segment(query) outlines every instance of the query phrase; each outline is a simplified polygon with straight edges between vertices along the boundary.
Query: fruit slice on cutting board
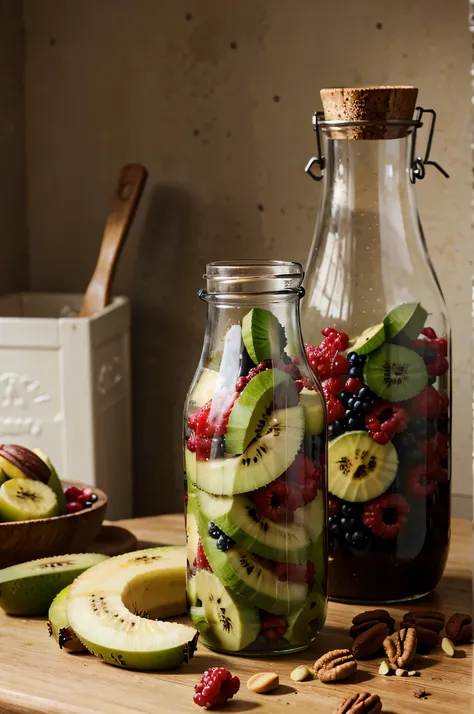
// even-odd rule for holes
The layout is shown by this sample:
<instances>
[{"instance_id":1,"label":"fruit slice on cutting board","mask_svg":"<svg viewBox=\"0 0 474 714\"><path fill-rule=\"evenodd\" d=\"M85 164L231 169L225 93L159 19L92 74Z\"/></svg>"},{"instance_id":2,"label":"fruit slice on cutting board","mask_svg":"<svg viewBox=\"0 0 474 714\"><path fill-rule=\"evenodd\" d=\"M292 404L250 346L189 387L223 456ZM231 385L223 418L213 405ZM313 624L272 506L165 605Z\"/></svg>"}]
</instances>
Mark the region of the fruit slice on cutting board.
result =
<instances>
[{"instance_id":1,"label":"fruit slice on cutting board","mask_svg":"<svg viewBox=\"0 0 474 714\"><path fill-rule=\"evenodd\" d=\"M47 484L55 493L57 497L60 514L65 514L67 510L66 507L66 499L62 485L58 475L49 457L38 448L32 450L48 467L51 473L49 480Z\"/></svg>"},{"instance_id":2,"label":"fruit slice on cutting board","mask_svg":"<svg viewBox=\"0 0 474 714\"><path fill-rule=\"evenodd\" d=\"M282 356L286 342L285 332L284 329L274 314L268 310L260 308L254 308L242 319L242 339L249 355L255 364L268 359L276 360Z\"/></svg>"},{"instance_id":3,"label":"fruit slice on cutting board","mask_svg":"<svg viewBox=\"0 0 474 714\"><path fill-rule=\"evenodd\" d=\"M294 404L298 404L298 394L293 381L287 373L277 369L268 369L258 374L247 384L234 403L229 418L225 438L225 452L232 455L243 453L253 439L259 436L261 427L277 394L280 401L286 397L288 402Z\"/></svg>"},{"instance_id":4,"label":"fruit slice on cutting board","mask_svg":"<svg viewBox=\"0 0 474 714\"><path fill-rule=\"evenodd\" d=\"M376 395L383 399L394 402L405 401L419 394L428 382L428 373L422 357L412 350L398 345L386 344L369 355L364 366L364 380Z\"/></svg>"},{"instance_id":5,"label":"fruit slice on cutting board","mask_svg":"<svg viewBox=\"0 0 474 714\"><path fill-rule=\"evenodd\" d=\"M202 603L202 608L193 608L191 615L194 625L201 633L202 641L210 647L232 651L242 650L257 638L260 628L260 618L258 610L240 601L229 592L215 575L204 570L195 575L197 597Z\"/></svg>"},{"instance_id":6,"label":"fruit slice on cutting board","mask_svg":"<svg viewBox=\"0 0 474 714\"><path fill-rule=\"evenodd\" d=\"M284 638L294 645L307 645L323 627L326 619L327 607L327 601L323 593L319 588L315 587L309 594L306 602L301 609L289 615L287 619L288 623L288 629Z\"/></svg>"},{"instance_id":7,"label":"fruit slice on cutting board","mask_svg":"<svg viewBox=\"0 0 474 714\"><path fill-rule=\"evenodd\" d=\"M87 648L80 642L69 623L66 611L67 595L69 590L69 586L62 590L54 599L49 609L48 616L48 627L50 634L55 640L61 649L74 653L87 651Z\"/></svg>"},{"instance_id":8,"label":"fruit slice on cutting board","mask_svg":"<svg viewBox=\"0 0 474 714\"><path fill-rule=\"evenodd\" d=\"M42 519L60 515L58 500L54 491L42 482L27 478L16 478L5 481L0 488L0 520L9 522Z\"/></svg>"},{"instance_id":9,"label":"fruit slice on cutting board","mask_svg":"<svg viewBox=\"0 0 474 714\"><path fill-rule=\"evenodd\" d=\"M201 373L192 392L191 391L190 402L194 410L200 409L205 404L213 398L219 377L219 372L208 368L204 368Z\"/></svg>"},{"instance_id":10,"label":"fruit slice on cutting board","mask_svg":"<svg viewBox=\"0 0 474 714\"><path fill-rule=\"evenodd\" d=\"M181 624L149 618L166 617L185 611L185 583L186 559L184 547L158 547L114 557L78 577L71 586L67 600L67 617L74 631L89 651L110 664L131 669L153 670L174 668L192 657L196 648L198 633L192 628Z\"/></svg>"},{"instance_id":11,"label":"fruit slice on cutting board","mask_svg":"<svg viewBox=\"0 0 474 714\"><path fill-rule=\"evenodd\" d=\"M398 459L396 450L391 441L384 445L377 444L365 431L352 431L344 434L330 442L328 448L328 484L329 492L341 499L352 502L364 502L374 499L386 491L394 481L398 465Z\"/></svg>"},{"instance_id":12,"label":"fruit slice on cutting board","mask_svg":"<svg viewBox=\"0 0 474 714\"><path fill-rule=\"evenodd\" d=\"M290 408L272 411L263 419L255 438L241 456L196 462L195 485L206 492L216 495L232 495L256 490L268 484L282 474L294 460L304 435L304 410L300 405Z\"/></svg>"},{"instance_id":13,"label":"fruit slice on cutting board","mask_svg":"<svg viewBox=\"0 0 474 714\"><path fill-rule=\"evenodd\" d=\"M421 304L415 303L405 303L398 306L388 313L385 317L383 321L385 328L386 339L393 339L401 333L410 339L416 339L419 335L424 326L428 314Z\"/></svg>"},{"instance_id":14,"label":"fruit slice on cutting board","mask_svg":"<svg viewBox=\"0 0 474 714\"><path fill-rule=\"evenodd\" d=\"M108 558L100 554L86 553L49 557L27 562L0 570L0 605L7 614L32 616L46 614L54 598L79 575L89 568Z\"/></svg>"},{"instance_id":15,"label":"fruit slice on cutting board","mask_svg":"<svg viewBox=\"0 0 474 714\"><path fill-rule=\"evenodd\" d=\"M207 532L207 522L203 519L199 524L201 539L205 554L214 573L220 579L224 586L230 589L235 596L244 599L249 606L256 607L278 615L286 614L302 606L307 594L307 588L306 583L280 582L268 563L234 545L224 552L217 549L215 540L210 537Z\"/></svg>"},{"instance_id":16,"label":"fruit slice on cutting board","mask_svg":"<svg viewBox=\"0 0 474 714\"><path fill-rule=\"evenodd\" d=\"M260 515L256 510L255 505L251 497L245 494L233 496L213 496L200 490L198 498L201 511L207 520L212 522L227 535L237 542L238 546L270 560L281 562L290 562L301 563L306 561L310 542L309 536L305 527L305 521L311 517L307 507L298 510L306 512L306 517L302 514L300 523L293 523L289 528L287 524L273 521Z\"/></svg>"},{"instance_id":17,"label":"fruit slice on cutting board","mask_svg":"<svg viewBox=\"0 0 474 714\"><path fill-rule=\"evenodd\" d=\"M364 355L373 351L382 345L385 341L386 337L384 324L381 323L370 327L363 331L360 335L349 342L348 352L354 352L360 355Z\"/></svg>"}]
</instances>

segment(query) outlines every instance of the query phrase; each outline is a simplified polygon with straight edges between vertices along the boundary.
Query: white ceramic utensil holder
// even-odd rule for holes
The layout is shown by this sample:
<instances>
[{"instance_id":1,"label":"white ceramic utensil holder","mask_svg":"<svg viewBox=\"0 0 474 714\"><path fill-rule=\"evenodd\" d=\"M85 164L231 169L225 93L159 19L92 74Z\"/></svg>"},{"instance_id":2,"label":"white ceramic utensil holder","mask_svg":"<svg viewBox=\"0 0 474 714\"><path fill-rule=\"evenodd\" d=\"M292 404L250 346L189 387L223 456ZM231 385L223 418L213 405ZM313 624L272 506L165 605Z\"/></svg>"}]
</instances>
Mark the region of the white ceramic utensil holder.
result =
<instances>
[{"instance_id":1,"label":"white ceramic utensil holder","mask_svg":"<svg viewBox=\"0 0 474 714\"><path fill-rule=\"evenodd\" d=\"M37 446L50 456L61 478L97 486L108 494L107 517L114 519L132 516L130 346L130 313L128 299L117 296L105 310L89 318L77 317L84 296L72 294L22 293L0 296L0 442L17 443L32 448Z\"/></svg>"}]
</instances>

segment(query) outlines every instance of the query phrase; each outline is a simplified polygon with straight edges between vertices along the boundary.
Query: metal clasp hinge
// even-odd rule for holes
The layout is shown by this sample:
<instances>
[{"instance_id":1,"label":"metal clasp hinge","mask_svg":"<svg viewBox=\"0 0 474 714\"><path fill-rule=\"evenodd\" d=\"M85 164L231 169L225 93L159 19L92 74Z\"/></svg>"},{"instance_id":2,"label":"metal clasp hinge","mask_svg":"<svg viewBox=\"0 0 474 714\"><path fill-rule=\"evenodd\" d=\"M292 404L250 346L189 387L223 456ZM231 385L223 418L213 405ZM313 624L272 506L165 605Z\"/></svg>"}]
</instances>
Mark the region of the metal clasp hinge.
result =
<instances>
[{"instance_id":1,"label":"metal clasp hinge","mask_svg":"<svg viewBox=\"0 0 474 714\"><path fill-rule=\"evenodd\" d=\"M319 126L319 120L324 117L324 112L315 112L312 119L313 129L316 133L317 149L317 156L311 158L305 168L305 172L314 180L319 181L324 178L323 171L325 167L325 159L321 152L321 142ZM312 169L315 164L319 165L320 174L313 173Z\"/></svg>"},{"instance_id":2,"label":"metal clasp hinge","mask_svg":"<svg viewBox=\"0 0 474 714\"><path fill-rule=\"evenodd\" d=\"M449 175L437 162L429 159L433 139L436 120L436 112L431 109L424 109L418 106L416 109L418 113L413 131L410 159L410 180L413 185L418 180L425 178L425 165L433 165L448 179ZM415 157L417 132L422 125L421 121L423 114L431 114L431 123L427 145L424 157L418 156Z\"/></svg>"}]
</instances>

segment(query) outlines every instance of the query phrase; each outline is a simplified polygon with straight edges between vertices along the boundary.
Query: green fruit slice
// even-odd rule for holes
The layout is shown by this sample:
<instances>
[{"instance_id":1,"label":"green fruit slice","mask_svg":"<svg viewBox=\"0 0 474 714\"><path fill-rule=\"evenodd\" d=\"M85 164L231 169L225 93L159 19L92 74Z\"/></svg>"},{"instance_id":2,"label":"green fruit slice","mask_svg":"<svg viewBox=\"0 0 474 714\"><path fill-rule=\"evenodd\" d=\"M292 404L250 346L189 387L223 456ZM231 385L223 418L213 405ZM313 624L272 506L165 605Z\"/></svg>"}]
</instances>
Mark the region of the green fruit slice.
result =
<instances>
[{"instance_id":1,"label":"green fruit slice","mask_svg":"<svg viewBox=\"0 0 474 714\"><path fill-rule=\"evenodd\" d=\"M39 481L23 478L13 478L4 482L0 488L0 519L4 521L21 521L47 518L59 515L58 501L55 492L48 486Z\"/></svg>"},{"instance_id":2,"label":"green fruit slice","mask_svg":"<svg viewBox=\"0 0 474 714\"><path fill-rule=\"evenodd\" d=\"M191 394L190 398L190 402L193 406L193 409L199 409L212 399L214 395L219 377L219 372L208 368L204 368L201 373Z\"/></svg>"},{"instance_id":3,"label":"green fruit slice","mask_svg":"<svg viewBox=\"0 0 474 714\"><path fill-rule=\"evenodd\" d=\"M71 586L67 600L67 617L71 626L88 650L109 664L131 669L153 670L174 668L193 656L196 646L198 634L193 628L181 624L153 619L157 617L169 617L185 611L185 588L186 564L185 547L157 547L111 558L79 576Z\"/></svg>"},{"instance_id":4,"label":"green fruit slice","mask_svg":"<svg viewBox=\"0 0 474 714\"><path fill-rule=\"evenodd\" d=\"M369 355L364 366L364 380L367 384L380 398L394 402L405 401L419 394L428 382L428 373L423 359L415 352L399 345L385 344L375 352Z\"/></svg>"},{"instance_id":5,"label":"green fruit slice","mask_svg":"<svg viewBox=\"0 0 474 714\"><path fill-rule=\"evenodd\" d=\"M254 308L242 319L242 337L244 344L251 359L257 364L264 360L271 359L275 360L281 358L286 342L285 332L284 329L274 314L267 310L260 308Z\"/></svg>"},{"instance_id":6,"label":"green fruit slice","mask_svg":"<svg viewBox=\"0 0 474 714\"><path fill-rule=\"evenodd\" d=\"M229 651L238 651L243 649L255 640L259 633L260 627L260 618L258 610L237 599L225 588L216 575L204 570L195 575L197 596L202 603L202 613L194 612L191 616L196 627L200 630L203 643L211 647L223 649Z\"/></svg>"},{"instance_id":7,"label":"green fruit slice","mask_svg":"<svg viewBox=\"0 0 474 714\"><path fill-rule=\"evenodd\" d=\"M298 394L294 383L289 374L277 369L268 369L256 375L247 385L234 403L228 422L225 438L225 452L234 455L243 453L252 440L259 435L262 423L265 423L266 415L276 396L281 400L287 394L287 401L298 403Z\"/></svg>"},{"instance_id":8,"label":"green fruit slice","mask_svg":"<svg viewBox=\"0 0 474 714\"><path fill-rule=\"evenodd\" d=\"M36 455L40 457L50 470L51 474L47 485L54 490L57 497L59 510L60 514L64 514L67 512L66 505L66 499L62 485L57 473L49 457L38 448L34 448L33 451Z\"/></svg>"},{"instance_id":9,"label":"green fruit slice","mask_svg":"<svg viewBox=\"0 0 474 714\"><path fill-rule=\"evenodd\" d=\"M306 388L303 388L299 395L301 407L303 405L305 416L305 434L309 436L319 434L324 432L326 427L326 416L325 409L321 395L319 393Z\"/></svg>"},{"instance_id":10,"label":"green fruit slice","mask_svg":"<svg viewBox=\"0 0 474 714\"><path fill-rule=\"evenodd\" d=\"M186 585L186 591L188 607L190 608L195 607L201 602L198 601L196 585L196 579L194 575L190 576L188 572L188 575Z\"/></svg>"},{"instance_id":11,"label":"green fruit slice","mask_svg":"<svg viewBox=\"0 0 474 714\"><path fill-rule=\"evenodd\" d=\"M357 337L350 341L349 345L348 352L354 352L360 355L364 355L373 351L382 345L385 341L386 336L384 324L380 323L365 330Z\"/></svg>"},{"instance_id":12,"label":"green fruit slice","mask_svg":"<svg viewBox=\"0 0 474 714\"><path fill-rule=\"evenodd\" d=\"M62 590L54 599L49 609L48 616L48 627L49 631L61 649L74 653L88 651L77 637L71 627L67 618L66 607L68 590L70 585Z\"/></svg>"},{"instance_id":13,"label":"green fruit slice","mask_svg":"<svg viewBox=\"0 0 474 714\"><path fill-rule=\"evenodd\" d=\"M352 502L364 502L374 499L386 491L394 481L398 465L398 459L396 450L391 441L384 445L378 445L365 431L354 431L343 434L329 443L328 450L328 485L330 493L341 499Z\"/></svg>"},{"instance_id":14,"label":"green fruit slice","mask_svg":"<svg viewBox=\"0 0 474 714\"><path fill-rule=\"evenodd\" d=\"M285 639L295 646L309 644L316 635L320 632L324 625L326 619L327 609L327 599L321 590L316 586L310 593L306 602L301 609L289 615L287 619L288 623L288 629L285 635Z\"/></svg>"},{"instance_id":15,"label":"green fruit slice","mask_svg":"<svg viewBox=\"0 0 474 714\"><path fill-rule=\"evenodd\" d=\"M282 582L277 579L269 564L248 552L235 546L224 552L217 550L216 541L207 534L207 521L202 521L199 525L203 548L212 570L225 586L231 590L235 596L243 599L248 605L262 609L273 614L284 615L302 606L307 594L307 587L305 583Z\"/></svg>"},{"instance_id":16,"label":"green fruit slice","mask_svg":"<svg viewBox=\"0 0 474 714\"><path fill-rule=\"evenodd\" d=\"M100 554L87 553L49 557L27 562L0 570L0 606L8 614L31 616L46 614L54 598L79 575L89 568L108 558Z\"/></svg>"},{"instance_id":17,"label":"green fruit slice","mask_svg":"<svg viewBox=\"0 0 474 714\"><path fill-rule=\"evenodd\" d=\"M392 339L402 332L410 339L416 339L419 335L424 326L428 313L419 303L404 303L395 308L388 313L383 321L385 328L386 339Z\"/></svg>"},{"instance_id":18,"label":"green fruit slice","mask_svg":"<svg viewBox=\"0 0 474 714\"><path fill-rule=\"evenodd\" d=\"M196 556L199 539L198 526L195 513L187 511L186 518L186 553L188 562L192 565L193 562ZM188 507L189 505L189 499L188 501Z\"/></svg>"},{"instance_id":19,"label":"green fruit slice","mask_svg":"<svg viewBox=\"0 0 474 714\"><path fill-rule=\"evenodd\" d=\"M216 459L205 461L195 461L196 469L194 475L190 466L191 477L198 488L215 495L232 495L252 491L265 486L283 473L293 461L300 446L304 435L304 411L301 405L284 409L276 410L267 415L262 422L258 434L241 456L224 459Z\"/></svg>"},{"instance_id":20,"label":"green fruit slice","mask_svg":"<svg viewBox=\"0 0 474 714\"><path fill-rule=\"evenodd\" d=\"M303 512L298 523L293 523L289 528L286 524L276 522L259 515L256 510L253 500L245 494L233 496L215 496L199 491L199 503L201 511L207 520L213 522L225 533L238 543L239 547L273 561L301 563L307 560L310 541L306 526L312 515L308 507L299 510Z\"/></svg>"}]
</instances>

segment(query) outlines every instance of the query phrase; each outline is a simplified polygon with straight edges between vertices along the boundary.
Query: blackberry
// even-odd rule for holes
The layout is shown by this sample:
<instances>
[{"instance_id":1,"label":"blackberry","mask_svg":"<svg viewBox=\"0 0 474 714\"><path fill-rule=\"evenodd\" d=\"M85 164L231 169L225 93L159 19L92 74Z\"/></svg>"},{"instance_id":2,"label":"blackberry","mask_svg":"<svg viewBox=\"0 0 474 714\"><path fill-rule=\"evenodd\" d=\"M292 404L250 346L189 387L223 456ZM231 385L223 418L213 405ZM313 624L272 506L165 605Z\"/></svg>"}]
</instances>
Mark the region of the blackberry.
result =
<instances>
[{"instance_id":1,"label":"blackberry","mask_svg":"<svg viewBox=\"0 0 474 714\"><path fill-rule=\"evenodd\" d=\"M356 401L357 401L356 397L352 396L348 401L347 405L350 411L351 410L355 407L354 406Z\"/></svg>"},{"instance_id":2,"label":"blackberry","mask_svg":"<svg viewBox=\"0 0 474 714\"><path fill-rule=\"evenodd\" d=\"M224 552L228 550L236 543L233 539L221 532L221 534L218 538L216 544L217 549Z\"/></svg>"},{"instance_id":3,"label":"blackberry","mask_svg":"<svg viewBox=\"0 0 474 714\"><path fill-rule=\"evenodd\" d=\"M337 395L337 396L339 400L346 408L348 406L348 402L352 397L352 396L349 392L345 391L344 391Z\"/></svg>"},{"instance_id":4,"label":"blackberry","mask_svg":"<svg viewBox=\"0 0 474 714\"><path fill-rule=\"evenodd\" d=\"M420 344L416 344L410 348L417 353L424 360L425 364L433 363L437 356L437 352L434 348L427 344L426 345Z\"/></svg>"},{"instance_id":5,"label":"blackberry","mask_svg":"<svg viewBox=\"0 0 474 714\"><path fill-rule=\"evenodd\" d=\"M337 536L340 534L341 530L340 518L336 514L328 517L328 524L329 534L333 536Z\"/></svg>"},{"instance_id":6,"label":"blackberry","mask_svg":"<svg viewBox=\"0 0 474 714\"><path fill-rule=\"evenodd\" d=\"M349 364L350 362L351 367L363 367L365 363L366 359L366 357L362 355L358 355L358 354L354 352L350 352L348 356ZM356 375L352 375L350 376L354 376Z\"/></svg>"},{"instance_id":7,"label":"blackberry","mask_svg":"<svg viewBox=\"0 0 474 714\"><path fill-rule=\"evenodd\" d=\"M371 535L369 529L361 525L361 528L351 533L346 533L346 540L351 547L353 549L357 551L364 551L370 544L371 539Z\"/></svg>"},{"instance_id":8,"label":"blackberry","mask_svg":"<svg viewBox=\"0 0 474 714\"><path fill-rule=\"evenodd\" d=\"M210 537L217 540L223 533L213 522L209 522L208 527L208 533Z\"/></svg>"},{"instance_id":9,"label":"blackberry","mask_svg":"<svg viewBox=\"0 0 474 714\"><path fill-rule=\"evenodd\" d=\"M371 390L368 386L364 384L359 391L358 394L359 399L364 400L369 399L373 400L373 394Z\"/></svg>"},{"instance_id":10,"label":"blackberry","mask_svg":"<svg viewBox=\"0 0 474 714\"><path fill-rule=\"evenodd\" d=\"M340 520L340 524L342 529L344 533L351 533L358 527L359 523L358 519L351 517L347 517L343 516Z\"/></svg>"},{"instance_id":11,"label":"blackberry","mask_svg":"<svg viewBox=\"0 0 474 714\"><path fill-rule=\"evenodd\" d=\"M363 507L363 503L359 504L360 503L343 503L341 510L342 515L346 517L352 517L354 518L362 515L364 506Z\"/></svg>"},{"instance_id":12,"label":"blackberry","mask_svg":"<svg viewBox=\"0 0 474 714\"><path fill-rule=\"evenodd\" d=\"M438 431L438 427L437 420L435 419L427 419L426 430L427 437L430 438L434 436L437 432Z\"/></svg>"},{"instance_id":13,"label":"blackberry","mask_svg":"<svg viewBox=\"0 0 474 714\"><path fill-rule=\"evenodd\" d=\"M365 423L363 418L355 415L347 420L347 430L352 431L363 430L365 427Z\"/></svg>"},{"instance_id":14,"label":"blackberry","mask_svg":"<svg viewBox=\"0 0 474 714\"><path fill-rule=\"evenodd\" d=\"M442 415L438 420L437 427L439 432L445 434L449 434L450 429L449 428L449 419L447 415Z\"/></svg>"},{"instance_id":15,"label":"blackberry","mask_svg":"<svg viewBox=\"0 0 474 714\"><path fill-rule=\"evenodd\" d=\"M337 420L328 425L328 438L333 439L342 434L345 426L343 420Z\"/></svg>"},{"instance_id":16,"label":"blackberry","mask_svg":"<svg viewBox=\"0 0 474 714\"><path fill-rule=\"evenodd\" d=\"M89 500L93 503L97 502L98 500L98 495L95 493L91 493Z\"/></svg>"},{"instance_id":17,"label":"blackberry","mask_svg":"<svg viewBox=\"0 0 474 714\"><path fill-rule=\"evenodd\" d=\"M409 421L408 427L408 431L414 435L417 439L421 439L426 438L427 430L427 420L423 417L417 417Z\"/></svg>"},{"instance_id":18,"label":"blackberry","mask_svg":"<svg viewBox=\"0 0 474 714\"><path fill-rule=\"evenodd\" d=\"M363 379L363 376L362 369L354 366L349 369L349 376L354 378Z\"/></svg>"}]
</instances>

